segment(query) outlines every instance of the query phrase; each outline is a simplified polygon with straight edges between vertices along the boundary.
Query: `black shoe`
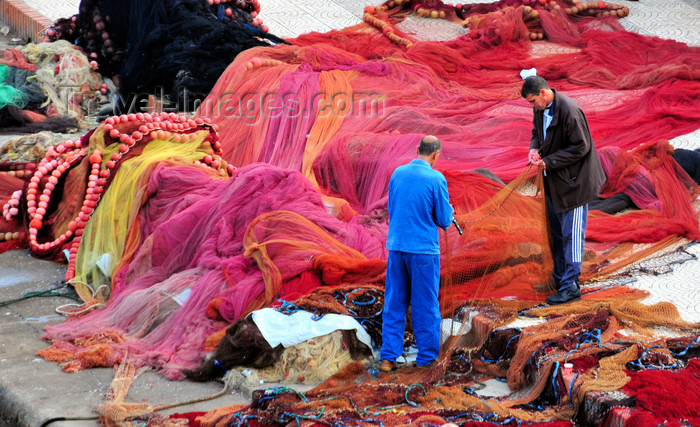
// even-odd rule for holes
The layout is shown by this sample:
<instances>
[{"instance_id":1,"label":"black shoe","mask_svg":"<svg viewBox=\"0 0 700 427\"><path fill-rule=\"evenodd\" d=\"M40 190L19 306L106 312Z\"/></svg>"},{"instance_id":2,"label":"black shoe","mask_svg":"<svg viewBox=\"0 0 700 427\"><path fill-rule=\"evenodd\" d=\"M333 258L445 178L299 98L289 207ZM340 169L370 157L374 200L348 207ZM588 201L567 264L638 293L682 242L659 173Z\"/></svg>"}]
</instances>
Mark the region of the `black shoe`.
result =
<instances>
[{"instance_id":1,"label":"black shoe","mask_svg":"<svg viewBox=\"0 0 700 427\"><path fill-rule=\"evenodd\" d=\"M555 295L548 296L546 299L546 303L552 305L562 304L575 301L581 300L581 293L578 287L573 288L569 287L562 291L557 292Z\"/></svg>"}]
</instances>

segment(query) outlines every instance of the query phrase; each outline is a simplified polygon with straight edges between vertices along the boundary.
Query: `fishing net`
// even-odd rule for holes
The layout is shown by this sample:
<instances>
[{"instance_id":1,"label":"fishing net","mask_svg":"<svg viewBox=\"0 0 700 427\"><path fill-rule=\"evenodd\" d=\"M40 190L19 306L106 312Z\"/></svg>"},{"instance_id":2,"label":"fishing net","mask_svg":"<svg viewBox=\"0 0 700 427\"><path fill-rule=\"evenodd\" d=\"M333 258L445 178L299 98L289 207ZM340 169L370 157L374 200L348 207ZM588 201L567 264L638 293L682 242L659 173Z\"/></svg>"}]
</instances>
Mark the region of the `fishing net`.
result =
<instances>
[{"instance_id":1,"label":"fishing net","mask_svg":"<svg viewBox=\"0 0 700 427\"><path fill-rule=\"evenodd\" d=\"M54 346L41 352L46 358L55 352L74 366L119 364L127 354L135 367L151 366L173 380L202 365L208 352L230 346L242 348L245 328L237 322L255 310L288 301L310 312L349 314L366 326L375 345L379 345L387 218L387 187L393 168L412 159L423 134L436 134L444 143L438 169L444 173L463 236L453 228L442 234L440 309L444 317L467 324L478 315L488 321L470 347L451 340L437 366L426 370L407 367L395 374L378 376L362 362L352 363L305 396L285 388L256 392L251 405L235 413L218 413L219 421L272 423L378 420L388 425L416 422L504 422L511 419L569 424L587 390L617 390L629 380L621 371L654 344L676 351L697 346L698 325L684 322L668 304L647 307L638 302L648 294L625 286L604 286L604 279L623 281L621 274L635 274L636 263L662 250L669 252L698 237L697 186L675 162L667 139L697 130L700 117L699 50L683 44L629 33L618 27L618 6L607 4L582 9L560 2L536 8L538 20L518 1L456 9L438 2L392 2L366 12L386 25L372 22L338 31L306 34L285 45L244 50L225 70L194 119L172 116L111 118L79 141L50 153L33 177L39 190L54 185L43 214L27 200L30 245L35 254L55 257L64 248L70 252L69 277L87 304L63 310L73 318L45 329ZM532 288L549 280L552 260L547 232L541 170L524 167L532 123L532 110L520 97L520 69L533 67L555 87L578 101L585 112L609 179L600 197L626 193L639 208L614 215L591 210L582 274L584 299L564 306L538 308L546 297ZM418 7L435 11L466 32L445 41L420 40L399 28L418 14ZM474 396L482 381L493 376L506 380L515 393L506 400ZM544 316L546 322L529 327L496 329L521 315ZM683 342L653 338L658 327L672 329ZM577 379L563 378L560 366L574 360ZM48 180L60 163L69 172ZM124 340L99 341L105 332Z\"/></svg>"},{"instance_id":2,"label":"fishing net","mask_svg":"<svg viewBox=\"0 0 700 427\"><path fill-rule=\"evenodd\" d=\"M173 144L172 139L147 138L148 143L136 144L134 152L142 151L130 158L128 154L118 162L119 168L110 181L103 183L108 189L86 224L83 217L77 218L84 223L80 241L71 243L75 261L69 268L69 274L76 273L72 282L85 301L99 303L92 295L104 284L112 290L110 304L102 310L84 316L47 333L54 339L71 340L80 336L96 334L106 328L141 338L139 343L134 342L134 359L151 365L150 353L169 354L180 361L160 359L174 377L180 377L182 368L191 368L204 354L203 346L205 338L250 311L267 306L278 298L295 299L321 285L321 281L303 273L313 268L323 271L325 264L308 262L317 255L328 254L348 259L346 281L378 276L376 263L360 268L355 260L367 259L362 253L383 254L382 242L358 224L346 224L329 214L321 196L299 173L260 165L239 169L230 180L213 179L212 173L201 167L166 167L161 164L211 155L197 151L208 132L186 143ZM92 133L88 147L94 151L71 173L80 174L80 168L95 160L94 152L101 148L102 159L121 146L104 133L105 124ZM207 307L216 299L218 307L214 318L209 318ZM40 243L36 249L51 252L57 249L49 243ZM64 217L63 223L77 217L58 211L52 217ZM326 262L329 268L338 265L332 258ZM178 148L182 150L181 159L176 158ZM227 170L224 162L216 165ZM138 126L138 122L121 126ZM122 196L110 198L109 193ZM336 281L344 277L333 276Z\"/></svg>"},{"instance_id":3,"label":"fishing net","mask_svg":"<svg viewBox=\"0 0 700 427\"><path fill-rule=\"evenodd\" d=\"M650 425L662 423L666 420L680 424L685 420L692 425L700 422L700 415L691 396L698 396L698 384L697 378L700 367L700 359L695 358L689 361L685 369L670 373L663 370L646 370L626 373L631 379L622 389L636 398L636 409L640 412L630 417L630 423L636 422L640 425Z\"/></svg>"},{"instance_id":4,"label":"fishing net","mask_svg":"<svg viewBox=\"0 0 700 427\"><path fill-rule=\"evenodd\" d=\"M2 58L0 58L0 63L8 66L17 68L32 72L36 71L38 68L38 66L28 61L26 57L18 50L9 48L2 51Z\"/></svg>"},{"instance_id":5,"label":"fishing net","mask_svg":"<svg viewBox=\"0 0 700 427\"><path fill-rule=\"evenodd\" d=\"M284 198L269 190L263 177L270 168L253 164L228 185L189 169L187 179L165 178L175 171L159 168L153 174L147 165L163 160L155 142L134 159L129 174L117 174L94 217L87 223L76 267L76 283L84 282L92 291L109 284L114 267L121 266L112 286L116 295L124 282L131 286L142 274L152 286L192 265L198 254L209 253L206 236L220 229L231 230L234 247L243 250L241 265L217 273L219 286L230 284L218 309L229 322L286 294L282 287L306 268L280 268L277 264L294 264L325 251L351 258L384 258L382 239L386 229L385 193L392 168L412 157L420 131L435 133L445 140L445 156L439 168L446 173L460 221L468 231L461 237L451 230L445 240L445 290L442 304L445 314L467 299L508 298L535 303L543 299L532 291L531 284L547 280L549 270L541 191L536 191L535 171L513 173L522 169L519 153L525 151L517 136L530 129L528 108L505 99L495 102L497 94L513 96L515 81L500 84L501 90L475 93L468 85L447 84L445 77L453 75L458 84L465 78L435 69L436 65L417 62L420 58L402 58L404 50L393 49L397 59L369 60L335 47L318 48L312 45L254 49L240 54L220 80L211 97L249 85L298 94L303 107L319 91L332 94L356 86L369 92L385 87L386 112L375 117L330 114L317 120L313 114L258 116L246 126L236 126L235 107L230 117L214 116L220 125L224 157L238 166L260 161L302 171L313 185L305 184L298 174L274 172L275 180L295 182L304 192L291 192L280 183ZM583 279L590 279L658 250L678 235L694 238L698 225L690 199L697 191L667 155L667 144L658 143L649 155L646 146L632 150L639 156L623 159L609 170L610 176L630 176L623 171L632 164L655 175L639 184L647 186L647 193L669 200L662 205L618 216L592 214L589 239L598 246L589 248ZM210 211L209 218L219 217L225 203L213 201L224 186L236 196L227 200L237 215L230 226L203 221L194 227L178 215L196 201ZM314 184L325 194L346 200L357 215L342 224L328 215ZM449 43L426 43L451 53L463 42L476 54L487 49L466 36ZM530 42L517 39L486 48L497 57L506 55L501 49L525 48ZM504 187L471 170L483 165L486 158L492 172L510 184ZM591 89L578 89L584 109L595 107L587 96L601 98ZM632 191L626 181L611 180L609 193ZM289 208L281 200L298 202L300 217L274 211ZM255 188L274 200L249 204ZM676 79L669 83L685 87L687 100L695 81ZM648 96L652 88L618 93L622 97ZM605 32L602 36L642 41L623 32ZM442 99L447 107L438 111L425 105L432 99ZM336 235L361 252L353 252L334 244ZM675 130L690 129L697 122L678 120ZM149 185L158 188L153 200L142 201ZM371 36L370 30L348 29L348 34ZM89 139L98 143L104 130L98 129ZM56 222L64 224L76 217L74 211ZM169 239L174 229L193 231ZM492 65L503 77L506 64ZM219 254L236 253L222 250L220 238L216 240ZM594 133L602 123L591 118ZM313 208L300 206L307 196ZM118 202L122 209L101 208ZM168 179L179 184L167 191ZM102 157L118 150L115 143ZM684 107L681 117L694 114ZM645 248L635 248L635 243L649 243ZM676 50L695 51L677 44ZM87 175L88 161L80 164ZM668 95L654 100L665 103ZM503 143L512 139L513 149ZM588 47L600 41L588 40ZM616 145L623 148L635 142Z\"/></svg>"},{"instance_id":6,"label":"fishing net","mask_svg":"<svg viewBox=\"0 0 700 427\"><path fill-rule=\"evenodd\" d=\"M11 68L4 64L0 64L0 109L4 108L8 105L13 105L17 107L22 108L26 105L27 101L25 95L14 87L6 82Z\"/></svg>"},{"instance_id":7,"label":"fishing net","mask_svg":"<svg viewBox=\"0 0 700 427\"><path fill-rule=\"evenodd\" d=\"M432 368L407 367L390 374L380 373L358 362L352 363L317 387L303 394L285 387L270 388L254 392L252 402L247 408L237 408L225 416L219 410L216 422L202 425L224 425L255 422L265 425L277 425L295 421L340 422L351 425L367 422L395 425L427 415L434 417L433 425L451 422L463 424L473 421L488 421L507 425L515 418L522 421L539 422L573 418L587 391L616 391L630 382L629 370L646 369L676 369L684 366L690 355L697 353L698 325L682 321L668 304L650 307L631 300L610 303L610 298L601 296L598 307L573 304L572 314L563 315L560 307L555 317L544 323L530 327L494 329L480 348L453 348ZM477 395L487 378L504 378L514 392L507 397L497 398ZM683 338L661 339L653 334L653 328L660 326L674 327L691 333ZM640 316L648 319L636 333L626 331L624 325L634 323ZM572 373L565 373L561 366L570 362L573 366ZM680 418L689 412L676 410L676 417ZM531 315L547 315L546 311L534 311Z\"/></svg>"},{"instance_id":8,"label":"fishing net","mask_svg":"<svg viewBox=\"0 0 700 427\"><path fill-rule=\"evenodd\" d=\"M341 359L351 358L357 360L371 355L371 349L367 348L368 343L362 342L356 336L354 330L341 330L342 338L330 336L324 337L322 341L330 341L341 346L342 350L333 345L318 345L319 340L307 339L307 344L301 343L286 349L280 344L272 347L250 315L238 320L225 330L225 334L221 338L221 332L208 338L208 345L215 345L216 349L196 369L184 371L187 378L197 381L205 381L214 379L239 366L266 369L268 373L259 373L259 375L275 375L280 382L296 381L300 378L305 378L307 382L318 383L322 375L324 380L334 372L316 370L316 366L319 362L325 366L330 365L332 357L314 357L315 362L308 363L309 360L298 355L307 355L311 352L326 352L328 347L335 347L334 353ZM378 347L381 343L381 314L383 306L383 286L348 284L334 286L332 283L324 282L327 286L317 288L294 303L282 300L271 305L284 314L290 315L301 310L312 314L311 320L317 320L328 314L339 314L353 317L369 336L372 347ZM281 357L284 359L301 361L293 365L298 375L291 375L286 363L282 363L282 376L279 366L275 366ZM377 260L367 260L377 268L385 271L385 262ZM215 299L208 309L220 310L220 302ZM407 345L411 344L412 335L409 331L407 335ZM343 270L334 268L334 274ZM210 317L218 317L218 313L212 315L210 311ZM341 365L336 365L332 368L337 370ZM322 254L317 259L327 256ZM305 326L296 324L300 328Z\"/></svg>"},{"instance_id":9,"label":"fishing net","mask_svg":"<svg viewBox=\"0 0 700 427\"><path fill-rule=\"evenodd\" d=\"M251 47L282 43L282 40L269 33L267 27L257 15L260 11L259 1L223 2L209 2L197 0L162 0L146 3L135 0L117 3L100 0L81 0L78 15L59 20L44 32L47 40L63 39L80 46L105 76L116 77L120 97L114 111L131 112L145 112L139 102L149 94L155 94L167 103L168 111L193 111L193 103L207 94L225 68L238 53Z\"/></svg>"},{"instance_id":10,"label":"fishing net","mask_svg":"<svg viewBox=\"0 0 700 427\"><path fill-rule=\"evenodd\" d=\"M20 49L29 63L34 64L38 67L35 73L36 84L42 89L47 99L43 107L48 116L59 116L77 118L81 118L90 110L89 100L93 98L95 93L101 86L101 79L91 68L88 59L84 53L64 39L50 43L28 44Z\"/></svg>"},{"instance_id":11,"label":"fishing net","mask_svg":"<svg viewBox=\"0 0 700 427\"><path fill-rule=\"evenodd\" d=\"M187 417L179 417L177 413L170 416L159 415L155 412L179 405L178 404L154 406L146 402L130 402L126 401L129 390L133 382L145 369L135 369L130 363L126 362L115 366L113 379L110 387L110 391L103 402L94 411L100 414L98 421L102 426L127 427L137 425L159 426L166 427L181 427L191 425ZM180 403L196 403L196 401Z\"/></svg>"},{"instance_id":12,"label":"fishing net","mask_svg":"<svg viewBox=\"0 0 700 427\"><path fill-rule=\"evenodd\" d=\"M276 358L272 359L272 365L261 369L252 370L245 366L238 366L234 369L227 372L223 379L231 389L240 389L243 383L249 387L256 388L263 383L304 384L319 384L338 372L354 360L342 331L336 331L330 334L311 339L286 349Z\"/></svg>"},{"instance_id":13,"label":"fishing net","mask_svg":"<svg viewBox=\"0 0 700 427\"><path fill-rule=\"evenodd\" d=\"M56 143L54 136L46 132L41 132L28 136L16 138L4 142L0 148L0 202L2 206L2 217L0 217L0 252L27 247L27 235L23 216L21 212L23 205L23 189L26 183L32 177L37 162L46 155L47 151Z\"/></svg>"}]
</instances>

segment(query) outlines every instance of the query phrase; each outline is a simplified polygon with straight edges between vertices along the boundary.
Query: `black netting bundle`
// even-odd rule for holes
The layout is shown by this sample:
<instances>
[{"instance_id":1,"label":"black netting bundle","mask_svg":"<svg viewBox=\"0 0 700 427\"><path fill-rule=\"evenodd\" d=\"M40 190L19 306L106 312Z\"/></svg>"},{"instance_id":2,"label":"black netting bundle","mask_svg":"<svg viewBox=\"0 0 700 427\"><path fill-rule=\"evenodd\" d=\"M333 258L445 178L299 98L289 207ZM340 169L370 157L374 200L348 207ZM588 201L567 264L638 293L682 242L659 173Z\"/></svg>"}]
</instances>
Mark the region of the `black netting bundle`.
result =
<instances>
[{"instance_id":1,"label":"black netting bundle","mask_svg":"<svg viewBox=\"0 0 700 427\"><path fill-rule=\"evenodd\" d=\"M120 108L127 111L131 108L145 107L141 101L146 94L162 95L172 103L168 107L183 111L192 109L194 100L203 98L239 52L253 47L284 43L282 39L262 30L267 29L256 16L259 8L257 1L219 2L210 5L206 0L158 0L146 2L135 0L82 0L78 16L57 20L54 27L45 32L49 40L61 38L78 44L92 60L98 61L100 73L109 77L118 76L117 80L121 97Z\"/></svg>"}]
</instances>

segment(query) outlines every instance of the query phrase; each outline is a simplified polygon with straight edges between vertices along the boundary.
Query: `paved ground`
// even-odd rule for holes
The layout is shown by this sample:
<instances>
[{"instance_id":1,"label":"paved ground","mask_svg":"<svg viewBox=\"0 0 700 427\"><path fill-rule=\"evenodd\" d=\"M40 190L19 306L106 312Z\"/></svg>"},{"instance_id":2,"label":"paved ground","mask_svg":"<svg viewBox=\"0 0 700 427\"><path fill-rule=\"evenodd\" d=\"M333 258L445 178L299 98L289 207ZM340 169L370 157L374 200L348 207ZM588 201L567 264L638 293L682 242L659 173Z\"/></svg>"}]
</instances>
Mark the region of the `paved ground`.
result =
<instances>
[{"instance_id":1,"label":"paved ground","mask_svg":"<svg viewBox=\"0 0 700 427\"><path fill-rule=\"evenodd\" d=\"M42 298L33 298L0 308L0 419L4 418L8 426L24 427L46 425L47 420L63 417L95 417L92 409L101 403L108 392L113 376L112 369L105 368L91 369L70 374L61 371L59 365L33 355L48 345L40 339L44 325L60 323L64 319L55 312L55 306L75 302L67 297L54 296ZM23 296L27 292L47 290L65 276L65 266L33 258L25 251L12 251L0 254L0 301L5 301ZM137 378L129 393L129 401L136 402L146 401L153 405L176 403L213 395L221 390L221 385L214 383L171 382L151 372L146 372ZM227 395L215 400L176 408L164 412L169 414L177 412L206 411L236 403L248 403L248 392ZM49 423L53 427L74 427L98 425L95 420L85 421L72 420Z\"/></svg>"},{"instance_id":2,"label":"paved ground","mask_svg":"<svg viewBox=\"0 0 700 427\"><path fill-rule=\"evenodd\" d=\"M70 302L69 298L55 296L43 298L36 298L0 307L0 421L8 426L97 426L94 420L49 421L57 417L93 417L92 408L101 403L108 391L112 376L112 369L93 369L73 374L62 373L57 364L35 357L34 352L47 346L40 338L44 326L63 321L54 311L56 306ZM283 37L292 37L307 31L326 31L360 23L364 5L380 3L372 0L305 0L293 1L262 0L262 17L273 33ZM700 0L654 0L624 1L616 1L631 8L630 16L622 20L626 28L640 33L674 39L700 47ZM700 322L700 262L689 257L687 262L672 265L668 274L641 277L632 285L652 292L646 302L670 301L677 305L685 320ZM46 290L63 277L65 266L32 258L24 250L0 254L0 302L20 297L29 291ZM128 398L133 402L145 400L154 405L177 402L212 395L221 389L216 383L200 384L185 382L170 382L152 373L146 373L136 379ZM52 20L77 13L79 0L22 0L29 6ZM172 409L166 412L204 411L236 403L248 402L247 392L227 395L214 400ZM700 131L674 139L673 146L690 149L700 148ZM439 20L419 20L416 25L427 31ZM688 247L688 253L696 257L700 255L700 244Z\"/></svg>"},{"instance_id":3,"label":"paved ground","mask_svg":"<svg viewBox=\"0 0 700 427\"><path fill-rule=\"evenodd\" d=\"M311 31L325 32L361 23L364 6L380 4L382 1L366 0L298 0L294 1L274 0L260 0L262 7L260 16L268 25L273 33L281 37L292 37ZM634 1L616 0L615 3L630 7L630 15L622 21L626 29L647 35L655 35L663 38L679 40L700 47L700 0L648 0ZM28 6L52 20L70 16L78 11L80 0L21 0ZM489 3L489 0L474 0L470 3ZM441 22L437 20L425 20L434 23Z\"/></svg>"}]
</instances>

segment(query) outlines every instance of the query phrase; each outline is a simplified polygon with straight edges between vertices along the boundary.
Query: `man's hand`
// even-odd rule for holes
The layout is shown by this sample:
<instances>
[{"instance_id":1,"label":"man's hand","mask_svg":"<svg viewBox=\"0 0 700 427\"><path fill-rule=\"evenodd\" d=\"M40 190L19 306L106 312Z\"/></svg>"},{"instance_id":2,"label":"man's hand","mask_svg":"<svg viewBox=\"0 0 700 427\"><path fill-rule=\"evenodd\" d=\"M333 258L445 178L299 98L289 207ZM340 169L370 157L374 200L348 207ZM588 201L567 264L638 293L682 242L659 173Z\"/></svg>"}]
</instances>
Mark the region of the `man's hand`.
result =
<instances>
[{"instance_id":1,"label":"man's hand","mask_svg":"<svg viewBox=\"0 0 700 427\"><path fill-rule=\"evenodd\" d=\"M537 149L530 149L530 150L528 154L528 163L531 164L538 164L541 160L541 158Z\"/></svg>"},{"instance_id":2,"label":"man's hand","mask_svg":"<svg viewBox=\"0 0 700 427\"><path fill-rule=\"evenodd\" d=\"M538 150L536 149L530 149L529 153L528 154L528 164L537 165L535 166L541 167L546 170L546 165L540 156Z\"/></svg>"}]
</instances>

